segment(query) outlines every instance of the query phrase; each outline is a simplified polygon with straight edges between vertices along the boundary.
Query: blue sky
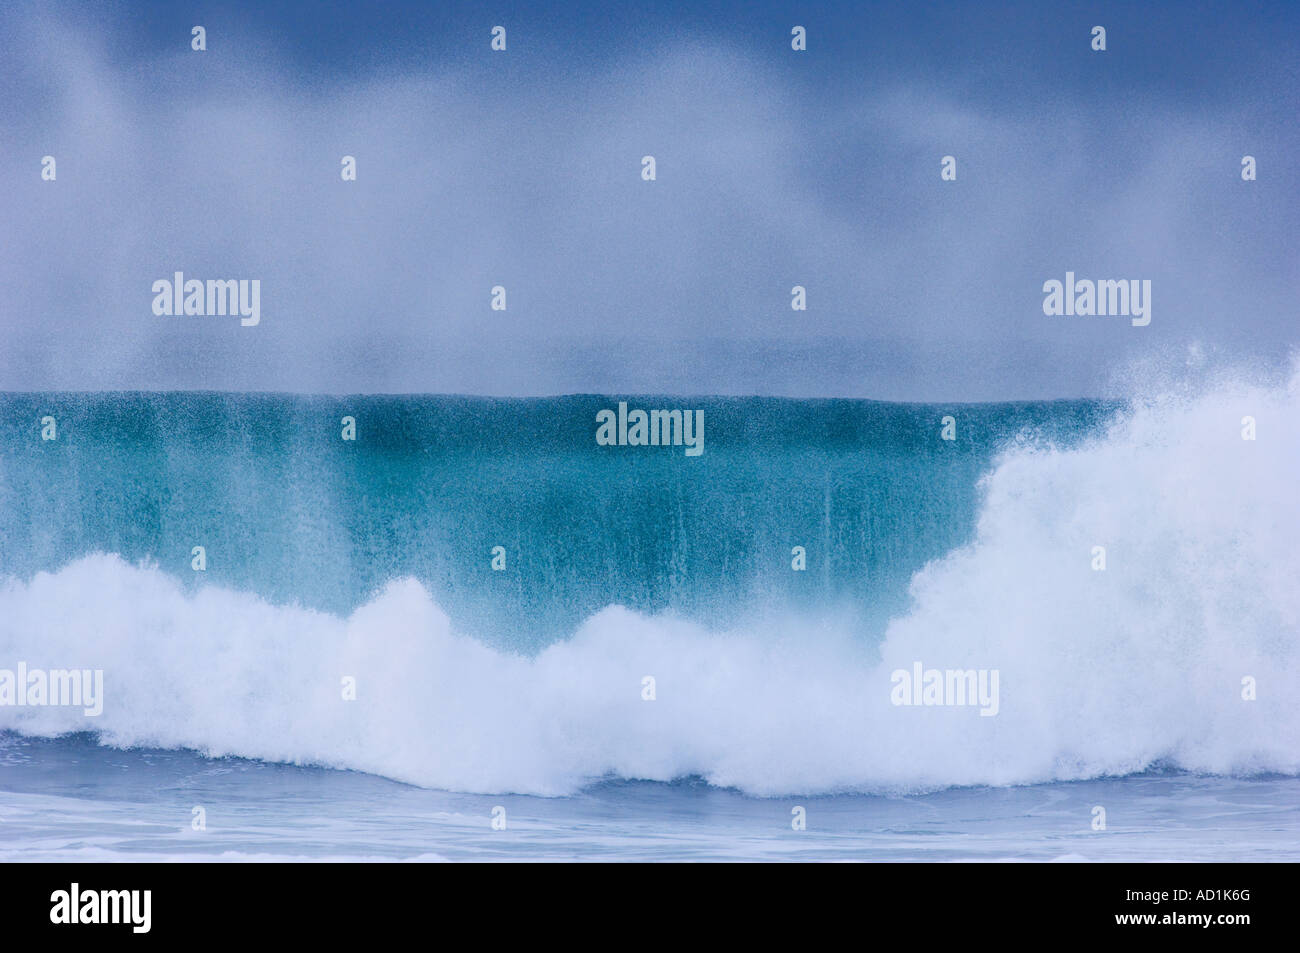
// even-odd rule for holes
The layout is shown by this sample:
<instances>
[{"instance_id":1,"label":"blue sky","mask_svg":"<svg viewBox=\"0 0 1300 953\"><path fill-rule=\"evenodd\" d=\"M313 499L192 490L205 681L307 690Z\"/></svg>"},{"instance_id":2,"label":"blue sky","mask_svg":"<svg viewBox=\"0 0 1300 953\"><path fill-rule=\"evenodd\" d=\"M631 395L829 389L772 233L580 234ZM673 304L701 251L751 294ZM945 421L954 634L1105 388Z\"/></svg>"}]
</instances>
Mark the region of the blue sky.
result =
<instances>
[{"instance_id":1,"label":"blue sky","mask_svg":"<svg viewBox=\"0 0 1300 953\"><path fill-rule=\"evenodd\" d=\"M324 391L761 393L929 400L1012 399L1113 393L1137 362L1183 365L1188 354L1274 367L1297 345L1300 4L655 3L16 4L0 11L0 248L0 389L235 389ZM189 277L260 279L263 320L255 329L214 318L157 318L150 309L152 282L182 269ZM1136 329L1121 318L1048 318L1041 311L1043 281L1078 276L1153 281L1152 324ZM957 156L958 181L940 181L941 156ZM357 182L339 180L342 155L357 156ZM808 52L790 50L792 25L808 28ZM488 49L493 25L507 26L507 52ZM808 288L808 311L789 309L792 285ZM489 310L491 286L507 287L507 311ZM656 156L658 180L640 180L640 156ZM1241 181L1240 158L1257 157L1259 180ZM192 25L207 29L207 52L189 50ZM1107 27L1107 52L1089 48L1094 24ZM40 180L41 156L58 160L56 181Z\"/></svg>"}]
</instances>

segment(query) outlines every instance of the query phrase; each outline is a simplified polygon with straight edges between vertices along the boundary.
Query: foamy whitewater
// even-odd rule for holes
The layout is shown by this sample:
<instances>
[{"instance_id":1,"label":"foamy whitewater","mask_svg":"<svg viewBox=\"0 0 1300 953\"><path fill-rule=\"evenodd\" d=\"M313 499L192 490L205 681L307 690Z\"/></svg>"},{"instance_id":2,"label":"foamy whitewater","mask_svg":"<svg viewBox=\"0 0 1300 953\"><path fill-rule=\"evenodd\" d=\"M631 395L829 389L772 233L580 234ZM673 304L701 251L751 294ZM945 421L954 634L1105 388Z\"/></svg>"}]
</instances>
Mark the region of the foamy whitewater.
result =
<instances>
[{"instance_id":1,"label":"foamy whitewater","mask_svg":"<svg viewBox=\"0 0 1300 953\"><path fill-rule=\"evenodd\" d=\"M1299 374L1274 387L1233 382L1117 407L1088 402L944 407L848 401L702 400L710 444L698 461L653 448L598 448L591 436L602 397L510 402L449 398L292 398L220 395L7 395L0 472L0 666L103 669L106 701L98 719L70 707L0 707L0 727L23 752L0 777L11 811L40 815L14 765L59 762L59 744L137 749L190 749L203 755L359 771L446 792L563 796L645 781L710 785L757 797L853 794L939 798L944 788L1071 783L1157 773L1274 785L1269 825L1294 860L1300 747L1300 555ZM998 669L1000 711L891 704L891 673L917 663L942 669ZM47 413L61 420L60 441L41 443L34 423ZM336 424L349 411L359 420L356 447L339 442ZM206 544L210 571L191 572L190 547ZM957 417L959 441L940 441L940 417ZM790 571L793 545L808 547L808 572ZM488 568L496 543L508 551L506 573ZM340 680L355 677L357 701L341 701ZM1093 546L1106 547L1106 571L1092 569ZM642 700L643 677L654 676L656 700ZM1245 416L1254 418L1257 440L1241 439ZM1256 679L1257 699L1243 700L1244 677Z\"/></svg>"}]
</instances>

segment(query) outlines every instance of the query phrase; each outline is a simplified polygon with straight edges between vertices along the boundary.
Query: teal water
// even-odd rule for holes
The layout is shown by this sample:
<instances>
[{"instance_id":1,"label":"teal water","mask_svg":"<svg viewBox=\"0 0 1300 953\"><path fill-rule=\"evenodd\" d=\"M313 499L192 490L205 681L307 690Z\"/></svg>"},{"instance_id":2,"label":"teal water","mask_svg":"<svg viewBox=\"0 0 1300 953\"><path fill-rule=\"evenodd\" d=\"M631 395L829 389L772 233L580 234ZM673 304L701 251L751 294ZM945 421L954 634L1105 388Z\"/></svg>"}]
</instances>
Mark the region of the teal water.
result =
<instances>
[{"instance_id":1,"label":"teal water","mask_svg":"<svg viewBox=\"0 0 1300 953\"><path fill-rule=\"evenodd\" d=\"M395 577L420 579L459 626L496 645L530 653L551 642L606 605L677 614L711 624L780 607L837 609L876 631L906 604L906 584L916 570L971 538L979 496L978 482L1000 448L1026 437L1067 447L1099 429L1115 406L1093 401L976 405L903 405L868 401L636 397L631 407L703 409L706 425L704 455L688 458L680 447L602 447L595 444L596 412L628 397L584 396L522 400L424 396L317 397L204 393L0 394L0 575L31 576L97 551L155 564L193 589L201 583L254 592L267 599L346 615ZM806 548L807 572L789 572L793 546ZM206 572L191 571L192 547L206 547ZM57 440L41 440L41 419L55 417ZM939 438L945 414L956 419L956 440ZM356 419L356 441L340 438L345 415ZM506 571L490 568L495 546L506 548Z\"/></svg>"}]
</instances>

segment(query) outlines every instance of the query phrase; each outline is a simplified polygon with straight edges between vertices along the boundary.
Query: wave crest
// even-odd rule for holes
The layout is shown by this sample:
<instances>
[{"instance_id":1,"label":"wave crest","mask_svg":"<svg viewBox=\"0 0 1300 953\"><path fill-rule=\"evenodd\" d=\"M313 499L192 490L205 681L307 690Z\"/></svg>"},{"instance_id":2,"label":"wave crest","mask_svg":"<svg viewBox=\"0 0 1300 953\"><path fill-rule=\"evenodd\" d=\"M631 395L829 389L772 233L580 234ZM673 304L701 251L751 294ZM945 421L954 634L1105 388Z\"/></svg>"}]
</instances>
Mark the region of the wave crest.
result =
<instances>
[{"instance_id":1,"label":"wave crest","mask_svg":"<svg viewBox=\"0 0 1300 953\"><path fill-rule=\"evenodd\" d=\"M426 786L468 791L564 795L601 776L667 780L692 774L755 794L914 790L954 785L1026 783L1128 773L1160 763L1208 773L1300 772L1300 722L1291 696L1299 683L1300 571L1297 555L1300 391L1295 378L1284 387L1220 386L1200 396L1147 402L1122 416L1102 438L1072 449L1019 445L1003 454L985 479L976 538L914 576L910 611L892 621L879 646L859 638L852 622L795 612L729 633L612 606L590 617L571 637L530 657L498 651L457 631L421 583L400 578L348 617L267 602L253 594L212 587L191 593L159 569L99 553L0 587L0 666L101 668L105 673L105 710L96 720L73 708L0 708L0 727L45 736L94 728L108 745L194 748L208 753L363 770ZM999 670L1000 714L986 718L970 707L900 707L890 702L891 673L919 661L934 668ZM342 700L342 678L356 678L357 700ZM1107 569L1093 570L1093 546L1105 546ZM1258 440L1240 437L1245 416L1254 417ZM642 699L643 677L655 677L656 700ZM1241 697L1246 676L1257 681L1257 700Z\"/></svg>"}]
</instances>

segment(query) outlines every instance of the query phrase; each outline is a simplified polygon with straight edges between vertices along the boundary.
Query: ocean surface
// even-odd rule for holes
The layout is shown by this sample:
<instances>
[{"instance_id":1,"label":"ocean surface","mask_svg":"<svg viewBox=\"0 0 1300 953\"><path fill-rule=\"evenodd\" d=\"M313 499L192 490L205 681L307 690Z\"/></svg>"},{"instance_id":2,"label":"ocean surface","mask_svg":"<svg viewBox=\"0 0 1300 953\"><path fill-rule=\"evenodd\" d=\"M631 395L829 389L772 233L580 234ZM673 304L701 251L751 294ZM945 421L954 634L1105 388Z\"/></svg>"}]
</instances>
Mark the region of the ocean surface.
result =
<instances>
[{"instance_id":1,"label":"ocean surface","mask_svg":"<svg viewBox=\"0 0 1300 953\"><path fill-rule=\"evenodd\" d=\"M1300 499L1300 378L1268 385L1229 381L1138 401L927 405L848 400L597 395L525 400L427 396L320 397L216 393L0 394L0 668L103 670L103 710L0 703L0 858L749 859L1300 860ZM703 410L705 448L597 446L596 414L622 401L632 408ZM997 673L997 706L897 704L893 673L916 667ZM342 440L343 417L355 419L356 440Z\"/></svg>"}]
</instances>

